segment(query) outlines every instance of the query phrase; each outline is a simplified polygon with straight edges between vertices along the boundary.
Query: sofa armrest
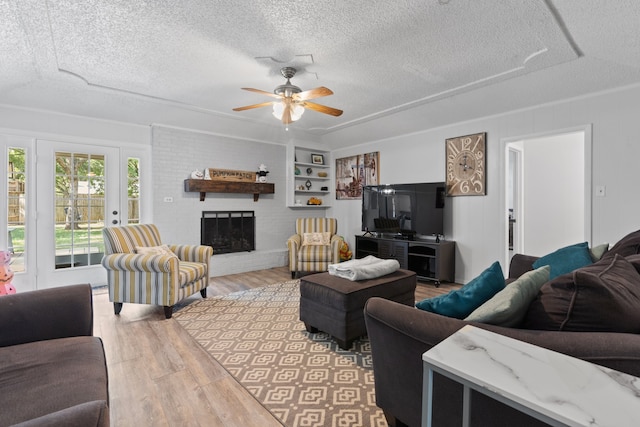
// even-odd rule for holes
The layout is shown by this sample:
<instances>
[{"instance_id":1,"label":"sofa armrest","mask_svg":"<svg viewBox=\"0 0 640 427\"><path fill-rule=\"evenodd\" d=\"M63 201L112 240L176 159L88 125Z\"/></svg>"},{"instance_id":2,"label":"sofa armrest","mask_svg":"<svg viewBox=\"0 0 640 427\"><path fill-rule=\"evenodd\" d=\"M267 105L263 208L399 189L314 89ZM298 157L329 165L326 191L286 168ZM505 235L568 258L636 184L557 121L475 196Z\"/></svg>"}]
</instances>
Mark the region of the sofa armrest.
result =
<instances>
[{"instance_id":1,"label":"sofa armrest","mask_svg":"<svg viewBox=\"0 0 640 427\"><path fill-rule=\"evenodd\" d=\"M289 268L292 273L296 271L297 267L298 252L301 246L301 235L295 234L288 238L286 242L288 250L288 260ZM294 277L292 274L292 278Z\"/></svg>"},{"instance_id":2,"label":"sofa armrest","mask_svg":"<svg viewBox=\"0 0 640 427\"><path fill-rule=\"evenodd\" d=\"M106 401L102 400L97 400L80 404L27 421L16 424L12 427L51 427L55 426L76 427L106 427L110 426L109 408Z\"/></svg>"},{"instance_id":3,"label":"sofa armrest","mask_svg":"<svg viewBox=\"0 0 640 427\"><path fill-rule=\"evenodd\" d=\"M467 323L461 320L446 317L380 298L374 297L367 301L364 312L367 331L371 345L377 405L387 413L392 414L405 424L411 426L419 426L421 418L422 392L422 354L461 328Z\"/></svg>"},{"instance_id":4,"label":"sofa armrest","mask_svg":"<svg viewBox=\"0 0 640 427\"><path fill-rule=\"evenodd\" d=\"M287 245L289 249L289 250L293 250L298 251L301 245L302 240L300 235L295 234L295 235L290 236L287 240Z\"/></svg>"},{"instance_id":5,"label":"sofa armrest","mask_svg":"<svg viewBox=\"0 0 640 427\"><path fill-rule=\"evenodd\" d=\"M514 254L510 262L509 270L508 281L512 281L518 278L523 274L534 269L532 265L539 257L521 254Z\"/></svg>"},{"instance_id":6,"label":"sofa armrest","mask_svg":"<svg viewBox=\"0 0 640 427\"><path fill-rule=\"evenodd\" d=\"M344 241L343 237L336 234L334 234L331 238L330 242L332 255L331 262L334 263L339 263L340 261L340 249L343 241Z\"/></svg>"},{"instance_id":7,"label":"sofa armrest","mask_svg":"<svg viewBox=\"0 0 640 427\"><path fill-rule=\"evenodd\" d=\"M211 246L201 245L189 245L183 244L181 245L168 245L171 251L175 253L181 261L194 262L198 262L208 264L213 253L213 249Z\"/></svg>"},{"instance_id":8,"label":"sofa armrest","mask_svg":"<svg viewBox=\"0 0 640 427\"><path fill-rule=\"evenodd\" d=\"M371 345L375 384L376 402L378 406L404 423L411 426L420 426L422 393L422 354L463 327L469 322L439 315L380 298L370 298L365 305L365 321ZM640 335L605 332L572 332L523 330L476 323L470 324L503 335L636 376L640 376ZM434 424L460 423L460 412L462 397L462 386L437 375L434 384ZM472 414L472 418L484 419L489 425L543 425L483 396L476 396L478 409ZM493 420L494 416L503 421Z\"/></svg>"},{"instance_id":9,"label":"sofa armrest","mask_svg":"<svg viewBox=\"0 0 640 427\"><path fill-rule=\"evenodd\" d=\"M160 273L168 273L174 271L178 271L178 259L172 255L149 255L126 253L114 253L116 254L105 255L101 262L104 268L108 270L117 271L143 272Z\"/></svg>"},{"instance_id":10,"label":"sofa armrest","mask_svg":"<svg viewBox=\"0 0 640 427\"><path fill-rule=\"evenodd\" d=\"M93 319L92 290L89 284L60 287L13 294L0 297L0 323L2 327L0 335L0 347L58 338L78 336L91 336L93 332Z\"/></svg>"}]
</instances>

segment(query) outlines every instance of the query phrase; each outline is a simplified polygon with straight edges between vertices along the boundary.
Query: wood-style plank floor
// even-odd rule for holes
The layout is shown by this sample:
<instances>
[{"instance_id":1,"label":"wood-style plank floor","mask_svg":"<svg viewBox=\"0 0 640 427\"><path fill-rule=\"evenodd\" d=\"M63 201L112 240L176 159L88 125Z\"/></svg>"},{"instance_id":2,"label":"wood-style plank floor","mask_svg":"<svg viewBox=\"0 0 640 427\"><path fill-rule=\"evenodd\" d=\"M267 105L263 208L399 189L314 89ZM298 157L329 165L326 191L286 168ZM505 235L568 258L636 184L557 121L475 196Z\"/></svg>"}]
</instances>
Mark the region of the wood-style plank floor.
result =
<instances>
[{"instance_id":1,"label":"wood-style plank floor","mask_svg":"<svg viewBox=\"0 0 640 427\"><path fill-rule=\"evenodd\" d=\"M136 304L124 304L121 314L117 316L113 314L113 304L109 302L106 288L94 290L94 334L102 338L108 363L111 425L115 427L133 426L137 427L154 426L223 426L227 427L280 426L280 422L265 409L216 361L203 350L174 319L165 319L162 307ZM266 285L291 280L290 272L286 266L271 269L211 278L207 296L221 295ZM444 293L459 286L454 284L442 284L438 289L432 284L419 282L416 292L416 300ZM196 293L175 310L201 298Z\"/></svg>"}]
</instances>

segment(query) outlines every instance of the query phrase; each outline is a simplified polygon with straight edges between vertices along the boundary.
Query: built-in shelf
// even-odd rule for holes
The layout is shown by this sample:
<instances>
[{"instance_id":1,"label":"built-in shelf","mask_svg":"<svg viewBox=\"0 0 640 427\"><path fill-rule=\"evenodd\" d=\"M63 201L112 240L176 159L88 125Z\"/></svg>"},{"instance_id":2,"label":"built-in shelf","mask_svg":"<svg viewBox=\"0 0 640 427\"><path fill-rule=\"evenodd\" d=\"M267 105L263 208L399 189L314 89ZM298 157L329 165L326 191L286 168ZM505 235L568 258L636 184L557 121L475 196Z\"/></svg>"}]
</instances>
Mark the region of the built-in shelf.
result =
<instances>
[{"instance_id":1,"label":"built-in shelf","mask_svg":"<svg viewBox=\"0 0 640 427\"><path fill-rule=\"evenodd\" d=\"M286 198L288 207L298 209L318 209L329 208L331 204L331 199L332 169L330 161L330 153L325 150L289 145L287 148L287 179ZM322 205L307 205L310 195L322 201ZM322 163L313 163L318 160Z\"/></svg>"},{"instance_id":2,"label":"built-in shelf","mask_svg":"<svg viewBox=\"0 0 640 427\"><path fill-rule=\"evenodd\" d=\"M200 202L205 200L206 193L246 193L254 195L254 202L258 201L260 194L272 194L275 192L273 183L243 182L233 182L217 181L197 179L186 179L184 182L184 188L185 192L200 192Z\"/></svg>"}]
</instances>

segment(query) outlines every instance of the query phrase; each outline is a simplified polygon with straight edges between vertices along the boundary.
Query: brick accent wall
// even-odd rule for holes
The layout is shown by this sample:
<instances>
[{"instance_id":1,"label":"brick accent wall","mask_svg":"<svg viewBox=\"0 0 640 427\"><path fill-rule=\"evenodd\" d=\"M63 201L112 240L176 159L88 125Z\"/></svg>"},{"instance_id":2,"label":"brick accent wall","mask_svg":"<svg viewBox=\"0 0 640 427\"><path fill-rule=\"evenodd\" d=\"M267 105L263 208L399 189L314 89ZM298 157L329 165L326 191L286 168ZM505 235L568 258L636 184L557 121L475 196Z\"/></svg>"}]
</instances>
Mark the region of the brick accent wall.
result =
<instances>
[{"instance_id":1,"label":"brick accent wall","mask_svg":"<svg viewBox=\"0 0 640 427\"><path fill-rule=\"evenodd\" d=\"M152 130L153 222L158 226L164 243L200 244L200 219L203 211L224 210L253 210L256 214L256 251L212 256L211 275L216 276L288 265L286 239L295 232L295 219L301 216L324 216L324 211L306 211L302 213L286 207L286 146L239 139L153 125ZM275 185L275 194L264 194L254 203L252 194L207 193L205 201L200 203L199 193L184 193L183 182L195 168L201 171L209 167L243 170L257 170L261 163L267 164L269 172L267 179ZM173 202L164 202L167 197L173 198Z\"/></svg>"}]
</instances>

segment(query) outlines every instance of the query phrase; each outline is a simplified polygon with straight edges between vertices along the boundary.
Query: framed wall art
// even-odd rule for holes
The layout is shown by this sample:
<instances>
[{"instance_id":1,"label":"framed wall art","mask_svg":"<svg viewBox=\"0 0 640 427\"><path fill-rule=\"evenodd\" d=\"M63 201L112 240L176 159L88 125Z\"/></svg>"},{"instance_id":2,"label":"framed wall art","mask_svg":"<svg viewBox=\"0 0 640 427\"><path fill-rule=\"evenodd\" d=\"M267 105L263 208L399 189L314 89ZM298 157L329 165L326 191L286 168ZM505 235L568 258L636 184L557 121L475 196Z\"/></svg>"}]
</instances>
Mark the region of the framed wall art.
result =
<instances>
[{"instance_id":1,"label":"framed wall art","mask_svg":"<svg viewBox=\"0 0 640 427\"><path fill-rule=\"evenodd\" d=\"M321 154L311 154L311 159L313 164L324 165L324 156Z\"/></svg>"},{"instance_id":2,"label":"framed wall art","mask_svg":"<svg viewBox=\"0 0 640 427\"><path fill-rule=\"evenodd\" d=\"M449 196L482 195L486 195L486 132L453 138L446 139L446 194Z\"/></svg>"},{"instance_id":3,"label":"framed wall art","mask_svg":"<svg viewBox=\"0 0 640 427\"><path fill-rule=\"evenodd\" d=\"M361 199L363 186L368 185L375 185L379 184L379 169L380 165L379 158L379 152L373 152L336 159L336 200L352 200Z\"/></svg>"}]
</instances>

